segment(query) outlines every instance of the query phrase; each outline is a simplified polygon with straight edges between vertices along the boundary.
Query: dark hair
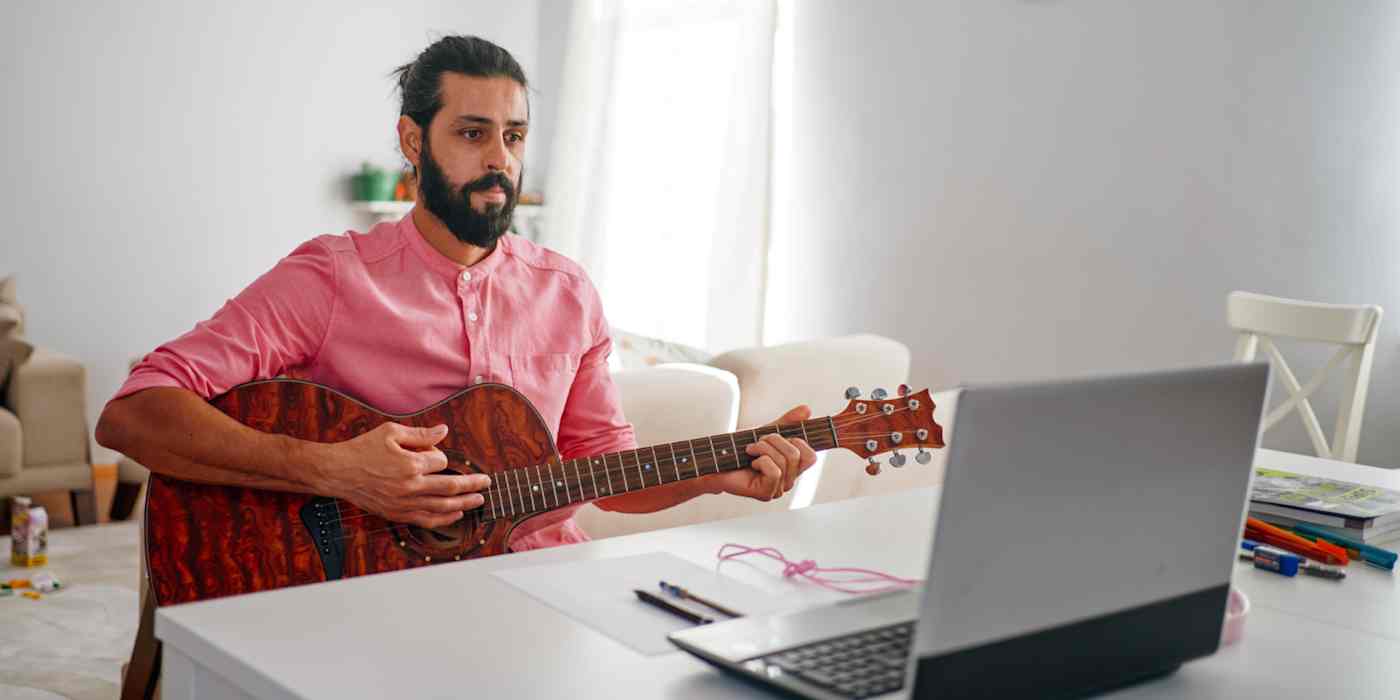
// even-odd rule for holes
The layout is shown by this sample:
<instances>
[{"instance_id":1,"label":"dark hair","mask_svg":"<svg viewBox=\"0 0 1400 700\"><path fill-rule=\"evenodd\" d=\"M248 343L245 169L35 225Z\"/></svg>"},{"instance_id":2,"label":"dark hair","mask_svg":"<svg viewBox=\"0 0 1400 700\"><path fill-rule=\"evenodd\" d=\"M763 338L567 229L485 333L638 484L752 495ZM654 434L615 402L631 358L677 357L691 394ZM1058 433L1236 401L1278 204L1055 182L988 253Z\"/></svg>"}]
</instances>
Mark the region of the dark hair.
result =
<instances>
[{"instance_id":1,"label":"dark hair","mask_svg":"<svg viewBox=\"0 0 1400 700\"><path fill-rule=\"evenodd\" d=\"M478 77L507 77L528 89L528 83L523 70L510 53L496 44L476 36L447 36L433 43L422 51L414 61L394 70L401 96L401 115L407 115L425 131L442 105L440 95L442 72L453 72Z\"/></svg>"}]
</instances>

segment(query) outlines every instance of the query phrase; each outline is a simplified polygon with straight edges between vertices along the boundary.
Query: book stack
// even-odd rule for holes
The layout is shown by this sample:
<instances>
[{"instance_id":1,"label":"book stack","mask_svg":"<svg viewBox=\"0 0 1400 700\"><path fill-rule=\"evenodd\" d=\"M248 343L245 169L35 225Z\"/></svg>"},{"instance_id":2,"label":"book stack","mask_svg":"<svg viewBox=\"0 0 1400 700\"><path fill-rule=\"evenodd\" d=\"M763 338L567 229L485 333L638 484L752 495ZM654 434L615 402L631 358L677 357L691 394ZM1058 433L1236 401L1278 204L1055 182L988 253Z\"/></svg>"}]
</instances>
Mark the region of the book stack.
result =
<instances>
[{"instance_id":1,"label":"book stack","mask_svg":"<svg viewBox=\"0 0 1400 700\"><path fill-rule=\"evenodd\" d=\"M1337 535L1370 544L1400 538L1400 492L1341 481L1271 469L1256 469L1250 504L1250 514L1254 517L1287 529L1299 523L1309 523Z\"/></svg>"}]
</instances>

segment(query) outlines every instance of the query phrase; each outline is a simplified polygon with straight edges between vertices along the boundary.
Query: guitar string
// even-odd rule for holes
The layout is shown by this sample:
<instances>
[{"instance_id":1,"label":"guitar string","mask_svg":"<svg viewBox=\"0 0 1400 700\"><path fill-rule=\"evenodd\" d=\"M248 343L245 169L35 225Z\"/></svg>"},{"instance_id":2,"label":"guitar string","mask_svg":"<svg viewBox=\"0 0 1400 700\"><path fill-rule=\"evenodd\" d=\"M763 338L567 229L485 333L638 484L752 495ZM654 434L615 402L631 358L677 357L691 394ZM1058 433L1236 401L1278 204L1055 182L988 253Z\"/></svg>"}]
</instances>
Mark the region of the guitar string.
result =
<instances>
[{"instance_id":1,"label":"guitar string","mask_svg":"<svg viewBox=\"0 0 1400 700\"><path fill-rule=\"evenodd\" d=\"M622 476L625 478L626 472L630 470L638 470L640 479L645 483L645 480L641 473L641 464L643 463L636 454L645 449L650 449L655 457L655 446L649 446L633 450L634 454L634 458L638 459L638 466L634 467L629 467L622 463L620 453L619 456L619 466L615 470L609 466L604 455L604 462L605 468L601 474L596 470L590 470L590 479L599 476L604 476L605 480L611 487L614 476ZM583 479L583 475L580 474L575 477L569 477L565 468L565 463L573 463L586 458L577 458L574 460L568 460L558 465L561 471L565 476L561 479L555 479L560 484L555 486L555 490L561 487L565 488L567 493L571 492L573 487L577 487L580 493L585 493ZM494 497L495 503L500 503L502 495L506 496L509 505L513 508L515 499L519 497L516 493L507 494L506 491L522 492L523 488L519 486L512 487L507 485L494 486L484 490L486 494ZM842 421L842 425L848 426L880 418L894 413L912 410L911 408L906 407L893 410L888 415L882 412L864 416L851 417ZM541 497L541 501L547 504L545 497L547 493L547 489L543 491L538 489L539 483L530 483L528 476L528 470L533 467L537 468L539 465L532 465L512 470L504 470L495 473L499 475L505 471L523 472L527 472L526 483L531 486L531 490L523 493L528 496L534 493L539 493ZM713 436L706 438L697 438L688 442L688 450L693 454L697 453L693 444L694 440L705 440L712 446L708 451L703 448L698 452L713 458L715 464L720 463L720 455L713 447ZM359 508L347 502L343 506L349 506L354 508L359 511L359 515L343 516L326 521L342 523L370 517L378 517L372 513ZM822 422L824 419L810 419L797 424L789 424L786 426L779 425L774 433L765 433L765 435L770 434L782 434L784 430L791 431L802 431L806 423L813 422ZM844 437L851 438L883 437L895 432L904 433L906 432L911 433L917 432L913 429L909 430L884 432L869 434L848 434ZM556 492L556 506L551 508L522 510L520 514L543 512L557 508L558 496ZM656 462L658 469L657 471L658 485L665 483L661 481L661 472L659 468L664 466L659 458ZM696 477L701 475L701 465L697 458ZM496 520L512 516L492 516L490 520ZM574 501L571 495L568 496L570 504L582 501ZM823 449L833 449L839 446L839 438L833 447ZM676 443L666 443L674 455L674 449L670 447ZM739 432L752 432L756 434L757 428ZM679 467L674 461L674 456L672 457L672 467ZM454 448L447 448L458 453L463 452ZM922 443L916 443L910 447L918 446L922 447ZM605 497L600 495L595 495L594 499ZM736 433L727 434L732 438ZM554 465L550 464L548 467L552 470ZM476 507L478 508L485 507L485 503L481 506ZM471 512L475 512L477 508L473 508ZM745 454L744 456L752 457L754 456ZM693 477L683 477L683 479L688 478L695 478ZM576 470L577 472L577 464L574 464ZM793 437L797 437L794 433ZM649 464L652 462L645 462Z\"/></svg>"}]
</instances>

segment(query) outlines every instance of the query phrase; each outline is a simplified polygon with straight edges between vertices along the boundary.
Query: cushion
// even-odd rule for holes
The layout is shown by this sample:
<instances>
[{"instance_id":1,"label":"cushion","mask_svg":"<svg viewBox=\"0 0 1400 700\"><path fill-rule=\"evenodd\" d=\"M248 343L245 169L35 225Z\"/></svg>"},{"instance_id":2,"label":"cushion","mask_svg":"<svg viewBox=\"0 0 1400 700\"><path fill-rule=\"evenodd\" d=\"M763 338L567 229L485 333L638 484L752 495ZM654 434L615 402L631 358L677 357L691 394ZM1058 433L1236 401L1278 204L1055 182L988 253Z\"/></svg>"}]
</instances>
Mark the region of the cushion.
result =
<instances>
[{"instance_id":1,"label":"cushion","mask_svg":"<svg viewBox=\"0 0 1400 700\"><path fill-rule=\"evenodd\" d=\"M14 369L29 359L33 352L34 346L24 339L17 337L11 337L0 340L0 403L3 403L3 398L6 394L9 379Z\"/></svg>"},{"instance_id":2,"label":"cushion","mask_svg":"<svg viewBox=\"0 0 1400 700\"><path fill-rule=\"evenodd\" d=\"M11 275L0 280L0 340L15 334L23 334L24 311L17 301L15 276Z\"/></svg>"},{"instance_id":3,"label":"cushion","mask_svg":"<svg viewBox=\"0 0 1400 700\"><path fill-rule=\"evenodd\" d=\"M616 369L634 369L666 363L685 362L705 364L713 357L713 353L694 347L639 335L613 328L613 357L617 362Z\"/></svg>"}]
</instances>

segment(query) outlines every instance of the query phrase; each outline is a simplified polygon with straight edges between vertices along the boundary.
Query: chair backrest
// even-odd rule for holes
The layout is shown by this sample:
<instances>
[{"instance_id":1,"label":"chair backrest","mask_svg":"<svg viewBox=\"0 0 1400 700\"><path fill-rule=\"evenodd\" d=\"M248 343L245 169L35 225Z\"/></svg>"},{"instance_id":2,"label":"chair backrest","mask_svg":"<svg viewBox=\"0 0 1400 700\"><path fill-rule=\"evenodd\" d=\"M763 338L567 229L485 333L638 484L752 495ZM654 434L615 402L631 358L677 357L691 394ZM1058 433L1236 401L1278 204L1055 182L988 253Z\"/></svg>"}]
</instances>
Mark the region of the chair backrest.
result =
<instances>
[{"instance_id":1,"label":"chair backrest","mask_svg":"<svg viewBox=\"0 0 1400 700\"><path fill-rule=\"evenodd\" d=\"M1267 431L1293 410L1297 411L1318 456L1355 463L1376 339L1384 309L1375 305L1341 305L1310 302L1236 291L1227 297L1227 319L1230 326L1240 333L1235 352L1235 361L1253 361L1261 349L1274 367L1274 373L1288 391L1288 397L1265 416L1260 431ZM1321 370L1304 385L1300 383L1272 339L1282 337L1340 345ZM1330 373L1345 362L1345 385L1331 443L1326 439L1309 398L1324 382Z\"/></svg>"}]
</instances>

